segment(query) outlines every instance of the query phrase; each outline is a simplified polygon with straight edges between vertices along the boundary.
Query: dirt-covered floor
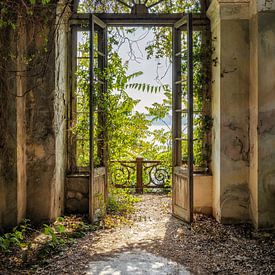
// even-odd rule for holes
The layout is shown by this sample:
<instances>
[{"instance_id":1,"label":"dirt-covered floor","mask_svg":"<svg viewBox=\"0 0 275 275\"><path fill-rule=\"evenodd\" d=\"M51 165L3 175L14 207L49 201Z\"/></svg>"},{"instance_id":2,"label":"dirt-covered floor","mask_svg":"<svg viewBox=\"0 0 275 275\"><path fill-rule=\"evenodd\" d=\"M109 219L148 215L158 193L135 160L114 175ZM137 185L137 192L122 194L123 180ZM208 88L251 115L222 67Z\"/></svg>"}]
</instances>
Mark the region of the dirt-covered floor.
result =
<instances>
[{"instance_id":1,"label":"dirt-covered floor","mask_svg":"<svg viewBox=\"0 0 275 275\"><path fill-rule=\"evenodd\" d=\"M125 268L128 257L132 261L143 261L148 256L147 263L151 257L156 261L167 260L166 264L178 264L178 268L167 271L167 274L184 274L185 269L194 274L275 274L275 238L271 234L255 233L248 225L236 226L225 226L208 217L196 215L195 220L191 227L171 216L171 197L164 195L149 195L142 195L142 201L136 204L137 211L128 217L130 222L112 229L102 229L88 234L59 253L48 259L46 266L36 268L36 274L101 274L123 274L143 274L142 271L133 270L128 272ZM116 266L116 273L112 273L112 269L96 269L99 265L103 266L109 264L113 258L123 259L123 270ZM156 274L153 270L147 270L144 274ZM21 274L27 273L28 270L21 269ZM9 274L6 269L1 274Z\"/></svg>"}]
</instances>

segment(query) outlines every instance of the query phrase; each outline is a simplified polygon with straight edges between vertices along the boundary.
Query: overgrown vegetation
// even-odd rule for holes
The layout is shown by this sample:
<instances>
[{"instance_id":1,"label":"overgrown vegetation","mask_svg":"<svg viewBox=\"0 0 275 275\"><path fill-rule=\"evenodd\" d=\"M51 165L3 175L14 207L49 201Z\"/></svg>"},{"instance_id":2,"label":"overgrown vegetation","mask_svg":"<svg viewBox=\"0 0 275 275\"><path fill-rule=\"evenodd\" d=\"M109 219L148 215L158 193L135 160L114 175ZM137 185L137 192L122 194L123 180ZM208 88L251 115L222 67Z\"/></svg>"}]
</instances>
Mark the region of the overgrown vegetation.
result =
<instances>
[{"instance_id":1,"label":"overgrown vegetation","mask_svg":"<svg viewBox=\"0 0 275 275\"><path fill-rule=\"evenodd\" d=\"M48 224L44 224L40 226L36 226L32 225L30 220L26 220L16 227L10 232L0 235L0 259L2 254L6 258L5 265L29 266L35 268L40 266L47 265L48 258L65 250L79 238L83 237L88 233L104 228L112 228L124 224L129 223L128 215L134 213L135 209L135 203L139 202L140 198L136 197L125 190L112 188L109 192L109 197L107 210L107 214L102 221L91 225L85 216L71 216L59 217L55 222Z\"/></svg>"},{"instance_id":2,"label":"overgrown vegetation","mask_svg":"<svg viewBox=\"0 0 275 275\"><path fill-rule=\"evenodd\" d=\"M139 156L149 160L160 160L166 168L171 166L172 158L171 145L172 141L171 132L171 125L165 125L165 117L171 114L172 104L172 94L170 85L159 80L157 85L153 86L146 83L135 82L137 78L144 73L138 71L132 74L128 74L128 62L124 62L118 54L118 46L125 41L130 44L129 37L136 30L132 28L125 29L119 28L109 29L108 69L103 73L108 82L108 95L106 95L105 109L108 113L107 124L104 128L108 133L109 160L131 160ZM194 106L196 113L194 120L194 163L196 167L207 170L210 159L209 133L212 126L212 120L209 113L210 98L208 94L208 88L209 76L204 66L209 59L210 50L202 38L202 32L195 32L194 39ZM78 86L76 93L80 103L80 111L77 115L77 121L73 127L73 131L79 142L77 146L77 162L80 167L89 166L89 142L88 138L89 110L89 93L88 80L89 60L83 58L79 60L79 65L77 70ZM171 63L172 55L172 34L170 28L151 28L150 32L154 33L154 40L149 43L146 48L147 58L167 58ZM155 103L147 109L148 115L134 110L139 101L131 98L126 92L129 88L134 90L138 93L154 93L163 92L165 98L161 104ZM162 5L156 6L155 12L184 12L191 11L198 12L200 8L200 1L171 1L164 1ZM91 11L98 12L127 12L127 8L123 7L116 3L91 1L84 1L79 10L83 12ZM182 78L187 80L187 42L186 33L182 34ZM87 56L89 51L89 39L87 33L82 32L83 37L79 47L82 56ZM187 83L183 82L183 109L187 109ZM151 130L150 126L156 121L162 121L164 128L157 130ZM182 150L184 162L187 157L187 143L183 142ZM186 127L183 127L183 138L187 137ZM95 164L99 163L96 158L97 153L95 149ZM100 125L95 125L98 133ZM102 100L97 97L96 102Z\"/></svg>"},{"instance_id":3,"label":"overgrown vegetation","mask_svg":"<svg viewBox=\"0 0 275 275\"><path fill-rule=\"evenodd\" d=\"M111 188L109 192L109 199L108 203L107 210L109 214L122 215L120 216L125 215L133 213L135 209L134 204L140 200L139 198L131 194L128 189Z\"/></svg>"},{"instance_id":4,"label":"overgrown vegetation","mask_svg":"<svg viewBox=\"0 0 275 275\"><path fill-rule=\"evenodd\" d=\"M48 259L54 255L59 253L70 245L72 245L77 239L85 236L89 232L94 231L102 227L99 224L91 225L85 217L76 216L64 217L60 217L54 222L50 224L44 224L40 226L33 226L29 220L25 220L23 223L16 227L11 232L0 235L0 258L5 259L5 263L0 261L0 265L23 267L27 267L34 269L47 264Z\"/></svg>"},{"instance_id":5,"label":"overgrown vegetation","mask_svg":"<svg viewBox=\"0 0 275 275\"><path fill-rule=\"evenodd\" d=\"M123 224L127 224L130 222L128 218L129 216L135 212L135 203L136 203L142 200L138 197L132 194L126 189L122 189L111 187L109 191L108 203L107 208L107 216L104 217L103 224L105 228L111 228L122 225Z\"/></svg>"},{"instance_id":6,"label":"overgrown vegetation","mask_svg":"<svg viewBox=\"0 0 275 275\"><path fill-rule=\"evenodd\" d=\"M163 120L169 114L172 105L171 88L167 83L160 82L155 86L135 82L136 78L142 75L142 71L128 74L127 65L117 53L117 46L119 42L114 29L109 32L109 44L108 67L104 74L108 81L108 93L104 99L108 117L107 129L109 134L108 138L109 156L114 160L129 160L141 155L146 159L153 160L160 160L164 165L171 166L171 131L168 127L160 130L150 131L150 127L154 121ZM34 266L38 263L47 265L47 257L64 249L78 238L82 237L87 233L103 227L112 227L128 221L127 216L134 212L134 204L140 200L126 191L111 188L109 193L108 214L100 224L91 225L81 217L68 217L60 218L52 224L45 224L39 227L31 225L30 221L26 220L10 232L0 236L0 254L5 254L14 263ZM13 37L17 40L16 31L18 24L18 18L37 35L30 38L29 45L35 44L34 40L39 38L43 42L38 48L32 47L23 59L27 67L28 77L44 79L49 56L53 50L50 46L54 38L55 29L44 31L49 21L55 22L54 18L56 6L56 1L44 0L25 0L19 1L7 0L0 3L0 29L5 29L0 40L4 41ZM89 59L84 58L79 61L77 73L78 81L78 91L74 91L81 99L76 103L79 113L76 124L70 129L76 137L81 137L82 141L78 148L78 165L84 167L89 164L89 109L88 73ZM207 75L202 70L201 61L206 58L207 49L202 50L201 43L201 34L197 33L195 37L195 85L196 109L203 111L203 102L211 101L201 93L207 89ZM195 161L197 166L206 166L209 159L209 152L201 147L208 145L202 141L211 127L211 119L206 112L195 118L196 127L195 136L198 140L195 145ZM156 38L146 48L147 58L167 58L171 60L171 30L163 28L151 29ZM138 101L131 98L127 93L128 87L142 93L157 93L163 90L165 98L161 104L156 103L147 108L148 116L142 113L134 111ZM199 1L165 0L163 4L154 8L156 12L182 12L199 10ZM87 0L81 9L88 9L92 7L95 12L122 12L129 11L116 2ZM17 53L1 46L0 59L1 64L15 64L17 60ZM88 36L86 32L80 47L83 56L87 57L89 50ZM7 69L14 71L13 65L9 68L0 68L1 73L0 84L4 83L1 78L5 78ZM1 95L4 103L11 94L6 86L2 90L9 94ZM186 37L183 37L183 55L186 60ZM186 61L182 68L184 77L186 77ZM25 96L33 87L23 92ZM183 145L183 153L186 153L187 147ZM33 70L38 67L42 70L38 72ZM1 125L0 129L5 129L6 125ZM97 96L96 101L103 100ZM183 89L186 95L186 84ZM5 123L5 119L1 119L1 123ZM135 30L129 29L128 34ZM97 125L97 132L101 125ZM98 164L97 157L94 164ZM0 116L4 112L0 110ZM186 100L182 103L186 105ZM149 135L152 139L148 140ZM41 64L45 65L40 68Z\"/></svg>"}]
</instances>

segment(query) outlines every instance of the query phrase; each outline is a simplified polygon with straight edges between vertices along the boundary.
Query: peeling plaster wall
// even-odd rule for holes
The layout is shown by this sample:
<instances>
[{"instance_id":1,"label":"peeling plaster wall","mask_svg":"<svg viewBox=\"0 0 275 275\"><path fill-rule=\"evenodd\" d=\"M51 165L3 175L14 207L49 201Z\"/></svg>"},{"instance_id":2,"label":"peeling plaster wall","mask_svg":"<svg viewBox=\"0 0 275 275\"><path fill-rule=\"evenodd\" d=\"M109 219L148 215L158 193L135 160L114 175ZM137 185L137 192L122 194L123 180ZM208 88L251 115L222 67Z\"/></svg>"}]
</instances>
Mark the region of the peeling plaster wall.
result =
<instances>
[{"instance_id":1,"label":"peeling plaster wall","mask_svg":"<svg viewBox=\"0 0 275 275\"><path fill-rule=\"evenodd\" d=\"M212 159L211 168L213 176L213 200L212 204L213 208L213 214L216 219L220 220L221 215L220 206L220 149L221 145L220 140L220 115L221 111L220 100L220 63L219 61L221 46L220 36L221 26L214 14L208 14L212 17L213 16L211 27L213 45L212 79L212 116L213 120L212 143ZM211 13L215 11L212 9Z\"/></svg>"},{"instance_id":2,"label":"peeling plaster wall","mask_svg":"<svg viewBox=\"0 0 275 275\"><path fill-rule=\"evenodd\" d=\"M212 28L212 38L214 42L212 87L212 113L214 121L213 130L213 138L212 143L213 147L212 166L214 183L213 200L213 204L214 214L216 218L224 223L241 222L246 222L249 218L249 191L248 187L249 171L249 71L249 21L247 17L248 7L248 3L242 3L241 6L231 3L212 1L208 14L211 20Z\"/></svg>"},{"instance_id":3,"label":"peeling plaster wall","mask_svg":"<svg viewBox=\"0 0 275 275\"><path fill-rule=\"evenodd\" d=\"M235 221L240 223L249 219L248 215L249 195L248 185L249 149L249 109L248 105L249 95L249 21L245 19L237 20L224 20L221 24L221 45L221 105L221 184L221 203L222 221L227 222Z\"/></svg>"},{"instance_id":4,"label":"peeling plaster wall","mask_svg":"<svg viewBox=\"0 0 275 275\"><path fill-rule=\"evenodd\" d=\"M251 140L251 158L250 177L251 205L250 209L253 222L257 228L275 228L275 209L274 205L275 197L275 133L275 124L274 120L275 110L275 101L274 97L275 85L274 72L275 74L275 10L274 1L253 1L251 4L251 22L250 26L252 34L251 39L251 92L250 97L251 109L250 114L252 121L250 134Z\"/></svg>"},{"instance_id":5,"label":"peeling plaster wall","mask_svg":"<svg viewBox=\"0 0 275 275\"><path fill-rule=\"evenodd\" d=\"M0 148L1 152L0 157L0 230L3 228L13 226L17 223L17 173L16 132L16 99L14 95L16 92L16 85L15 76L11 77L6 71L15 69L13 62L7 62L1 70L0 91L0 103L1 101L0 112L1 127L0 134ZM2 43L8 43L13 33L6 33L0 38Z\"/></svg>"},{"instance_id":6,"label":"peeling plaster wall","mask_svg":"<svg viewBox=\"0 0 275 275\"><path fill-rule=\"evenodd\" d=\"M27 30L35 36L32 45L28 47L29 54L41 49L44 45L44 37L48 38L47 46L47 51L39 55L29 66L29 76L39 73L39 77L29 78L27 83L29 92L27 96L27 194L28 198L27 213L28 218L36 222L46 220L51 217L51 207L53 191L55 187L55 148L54 115L55 81L55 46L54 39L55 13L53 8L52 14L48 13L49 19L49 24L45 25L43 29L43 35L41 35L41 22L30 26Z\"/></svg>"},{"instance_id":7,"label":"peeling plaster wall","mask_svg":"<svg viewBox=\"0 0 275 275\"><path fill-rule=\"evenodd\" d=\"M250 96L249 100L250 108L250 164L249 179L250 201L250 216L254 225L258 224L258 186L258 137L258 79L257 75L258 69L258 50L257 43L258 39L257 24L257 18L253 17L250 21L250 81Z\"/></svg>"},{"instance_id":8,"label":"peeling plaster wall","mask_svg":"<svg viewBox=\"0 0 275 275\"><path fill-rule=\"evenodd\" d=\"M212 111L214 120L213 135L213 153L212 166L214 179L213 204L214 212L217 219L223 222L243 222L251 219L256 228L275 228L275 222L275 129L275 101L274 97L275 85L275 0L225 1L212 0L208 14L211 19L213 40L215 49L213 56Z\"/></svg>"},{"instance_id":9,"label":"peeling plaster wall","mask_svg":"<svg viewBox=\"0 0 275 275\"><path fill-rule=\"evenodd\" d=\"M17 117L16 116L17 122L17 205L17 218L18 222L22 221L25 217L26 213L26 192L27 194L26 185L26 131L25 118L26 100L24 94L26 90L26 65L25 60L27 49L27 32L25 19L23 17L19 17L17 23L18 27L17 50L17 73L16 77L17 95L16 99Z\"/></svg>"},{"instance_id":10,"label":"peeling plaster wall","mask_svg":"<svg viewBox=\"0 0 275 275\"><path fill-rule=\"evenodd\" d=\"M64 197L66 166L66 149L67 151L66 142L67 138L66 131L67 126L66 113L67 100L68 94L68 66L68 22L70 13L69 9L65 8L65 4L59 4L57 8L57 17L56 22L59 26L55 38L55 100L54 111L55 115L54 119L55 125L55 137L56 159L55 179L57 188L52 203L53 211L52 211L54 218L64 212ZM62 15L62 21L59 20Z\"/></svg>"},{"instance_id":11,"label":"peeling plaster wall","mask_svg":"<svg viewBox=\"0 0 275 275\"><path fill-rule=\"evenodd\" d=\"M37 63L32 66L35 70L43 69L47 66L44 77L40 79L36 78L27 82L31 91L28 95L27 102L28 113L27 120L27 167L28 197L27 216L35 222L40 222L44 220L53 219L60 215L64 209L64 191L65 171L66 163L65 159L66 145L66 108L67 74L66 68L67 64L67 26L66 13L63 5L58 5L57 10L57 17L54 10L48 15L50 18L48 25L44 27L43 37L48 37L48 42L46 56L47 64L41 64ZM33 33L37 34L33 47L37 48L41 47L41 34L33 29ZM63 17L60 19L61 13Z\"/></svg>"},{"instance_id":12,"label":"peeling plaster wall","mask_svg":"<svg viewBox=\"0 0 275 275\"><path fill-rule=\"evenodd\" d=\"M259 70L260 74L259 79L259 126L258 133L260 137L259 142L259 187L258 191L259 207L259 226L264 228L275 227L275 96L275 76L274 78L275 70L275 11L271 12L264 12L259 14L259 41L260 45L259 52Z\"/></svg>"},{"instance_id":13,"label":"peeling plaster wall","mask_svg":"<svg viewBox=\"0 0 275 275\"><path fill-rule=\"evenodd\" d=\"M19 86L19 83L24 83L24 77L22 73L13 73L18 70L22 70L20 57L21 53L18 54L18 58L15 60L8 55L6 49L16 53L17 49L17 38L21 45L23 51L24 49L25 34L24 25L20 34L10 29L2 29L0 36L0 61L1 65L0 72L0 230L12 227L22 220L25 213L26 205L25 195L26 189L25 175L24 146L24 139L22 136L24 129L24 125L18 125L17 118L22 115L24 105L24 101L18 97L22 91ZM21 169L20 174L17 169L20 164Z\"/></svg>"},{"instance_id":14,"label":"peeling plaster wall","mask_svg":"<svg viewBox=\"0 0 275 275\"><path fill-rule=\"evenodd\" d=\"M0 230L14 226L27 217L38 223L56 218L64 209L64 188L66 160L66 105L67 83L67 49L68 19L69 9L64 4L57 7L53 5L48 9L39 9L40 16L36 18L37 22L29 23L19 21L18 33L1 29L0 38L0 129ZM5 48L11 49L17 57L12 59L9 54L5 54ZM33 57L26 64L26 55ZM47 18L48 22L42 19Z\"/></svg>"}]
</instances>

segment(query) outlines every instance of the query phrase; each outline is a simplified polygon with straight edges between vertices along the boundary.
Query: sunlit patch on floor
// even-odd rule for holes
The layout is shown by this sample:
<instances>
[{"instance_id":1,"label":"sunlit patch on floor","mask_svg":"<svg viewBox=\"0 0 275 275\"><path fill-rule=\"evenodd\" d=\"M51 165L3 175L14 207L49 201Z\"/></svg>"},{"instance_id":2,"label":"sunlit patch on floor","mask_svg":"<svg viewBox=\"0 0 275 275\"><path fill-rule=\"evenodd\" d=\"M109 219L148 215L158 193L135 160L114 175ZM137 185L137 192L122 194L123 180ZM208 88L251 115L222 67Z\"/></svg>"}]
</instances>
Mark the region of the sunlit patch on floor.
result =
<instances>
[{"instance_id":1,"label":"sunlit patch on floor","mask_svg":"<svg viewBox=\"0 0 275 275\"><path fill-rule=\"evenodd\" d=\"M124 252L112 255L112 257L105 257L101 260L95 261L89 265L89 269L87 270L87 274L91 274L108 275L110 274L115 275L138 274L155 274L160 275L169 274L190 275L191 273L186 270L184 266L159 256L154 255L145 251L139 250Z\"/></svg>"}]
</instances>

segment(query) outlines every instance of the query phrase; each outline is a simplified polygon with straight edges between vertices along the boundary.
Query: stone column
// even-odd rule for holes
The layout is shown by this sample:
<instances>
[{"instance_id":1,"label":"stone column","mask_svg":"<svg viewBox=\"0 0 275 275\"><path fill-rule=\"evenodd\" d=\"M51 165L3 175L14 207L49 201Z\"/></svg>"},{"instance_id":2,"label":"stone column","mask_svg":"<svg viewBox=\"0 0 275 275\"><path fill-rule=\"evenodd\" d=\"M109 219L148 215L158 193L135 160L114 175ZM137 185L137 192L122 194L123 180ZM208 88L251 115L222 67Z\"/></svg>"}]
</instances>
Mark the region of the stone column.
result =
<instances>
[{"instance_id":1,"label":"stone column","mask_svg":"<svg viewBox=\"0 0 275 275\"><path fill-rule=\"evenodd\" d=\"M250 157L251 161L250 170L250 205L251 217L256 228L274 228L275 224L275 79L274 75L275 71L275 1L252 0L250 7L250 41L251 46L250 59L251 63L250 70L250 132Z\"/></svg>"},{"instance_id":2,"label":"stone column","mask_svg":"<svg viewBox=\"0 0 275 275\"><path fill-rule=\"evenodd\" d=\"M2 28L0 36L0 45L6 46L1 48L0 59L1 66L0 73L0 231L3 229L13 227L24 219L26 214L26 161L25 157L26 143L25 110L25 98L24 94L26 90L26 58L27 46L26 21L24 17L18 17L17 22L18 29L14 30L10 28Z\"/></svg>"},{"instance_id":3,"label":"stone column","mask_svg":"<svg viewBox=\"0 0 275 275\"><path fill-rule=\"evenodd\" d=\"M16 99L17 115L17 202L18 208L17 219L19 223L25 218L26 212L26 195L27 191L26 182L26 119L25 115L26 111L26 102L25 98L27 73L26 71L27 67L26 63L27 51L27 40L26 19L23 17L18 17L18 24L17 55L17 72L16 79L17 95Z\"/></svg>"},{"instance_id":4,"label":"stone column","mask_svg":"<svg viewBox=\"0 0 275 275\"><path fill-rule=\"evenodd\" d=\"M248 1L224 1L212 0L212 1L207 13L211 21L211 26L213 46L212 83L212 110L213 122L212 145L213 197L213 212L216 219L224 223L241 222L246 222L249 218L249 191L248 187L249 173L249 5Z\"/></svg>"},{"instance_id":5,"label":"stone column","mask_svg":"<svg viewBox=\"0 0 275 275\"><path fill-rule=\"evenodd\" d=\"M50 10L40 11L42 16L43 12L49 17L47 25L41 26L41 22L31 26L28 31L35 34L34 43L32 45L34 51L38 52L42 52L31 65L30 74L38 74L37 78L29 78L28 83L28 90L27 105L28 111L27 118L27 176L28 190L27 217L34 222L40 222L44 220L51 220L62 214L64 207L64 187L66 163L66 100L68 92L67 85L67 74L68 24L69 9L65 1L62 1ZM41 51L45 45L45 37L47 37L46 45L47 51ZM43 30L43 36L40 34Z\"/></svg>"}]
</instances>

